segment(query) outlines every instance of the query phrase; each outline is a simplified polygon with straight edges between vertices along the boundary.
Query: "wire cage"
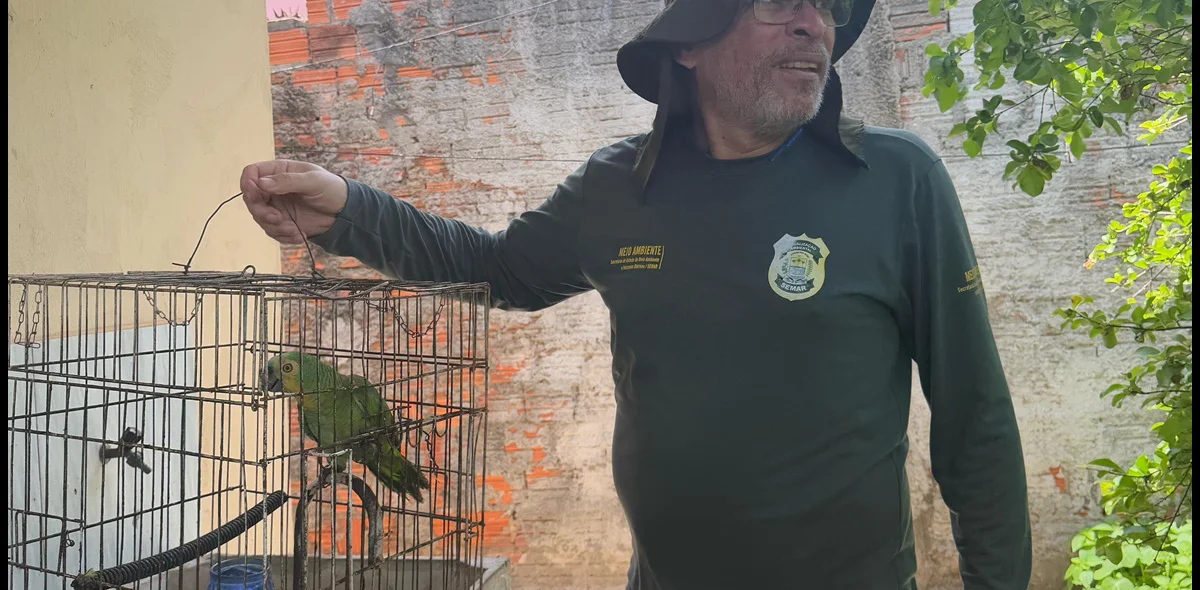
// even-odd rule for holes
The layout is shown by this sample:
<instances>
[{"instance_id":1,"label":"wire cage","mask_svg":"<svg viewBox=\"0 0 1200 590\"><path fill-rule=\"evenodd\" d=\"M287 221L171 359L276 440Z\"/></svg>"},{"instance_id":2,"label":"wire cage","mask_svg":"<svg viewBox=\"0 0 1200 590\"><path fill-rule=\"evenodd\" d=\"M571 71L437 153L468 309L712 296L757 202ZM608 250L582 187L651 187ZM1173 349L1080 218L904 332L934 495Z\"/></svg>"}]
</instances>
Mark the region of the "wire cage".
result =
<instances>
[{"instance_id":1,"label":"wire cage","mask_svg":"<svg viewBox=\"0 0 1200 590\"><path fill-rule=\"evenodd\" d=\"M8 428L8 588L212 588L311 589L315 588L462 589L481 587L484 458L487 378L488 286L257 275L249 269L241 273L160 272L101 275L9 275ZM299 369L289 382L285 369Z\"/></svg>"}]
</instances>

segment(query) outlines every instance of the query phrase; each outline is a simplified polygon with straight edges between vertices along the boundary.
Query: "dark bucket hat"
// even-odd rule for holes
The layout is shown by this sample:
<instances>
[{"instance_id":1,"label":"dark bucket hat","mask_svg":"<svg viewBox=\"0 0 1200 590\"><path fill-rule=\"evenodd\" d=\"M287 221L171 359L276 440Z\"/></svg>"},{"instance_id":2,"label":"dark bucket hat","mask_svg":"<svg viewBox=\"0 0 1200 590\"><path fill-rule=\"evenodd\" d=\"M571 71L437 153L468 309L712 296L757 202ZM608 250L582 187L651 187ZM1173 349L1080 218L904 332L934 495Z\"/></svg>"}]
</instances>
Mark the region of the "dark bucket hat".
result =
<instances>
[{"instance_id":1,"label":"dark bucket hat","mask_svg":"<svg viewBox=\"0 0 1200 590\"><path fill-rule=\"evenodd\" d=\"M653 129L641 147L634 169L634 176L641 189L645 186L656 158L669 117L684 110L689 102L683 94L689 91L681 74L683 68L675 63L673 53L675 47L716 40L732 26L740 11L750 5L746 0L665 0L665 7L654 20L618 51L617 60L618 69L626 85L635 93L658 106ZM831 68L823 103L816 117L806 126L806 130L827 141L831 140L842 149L848 149L841 140L839 130L842 102L840 81L835 70ZM851 0L847 23L837 28L831 60L835 64L853 46L865 28L876 0Z\"/></svg>"}]
</instances>

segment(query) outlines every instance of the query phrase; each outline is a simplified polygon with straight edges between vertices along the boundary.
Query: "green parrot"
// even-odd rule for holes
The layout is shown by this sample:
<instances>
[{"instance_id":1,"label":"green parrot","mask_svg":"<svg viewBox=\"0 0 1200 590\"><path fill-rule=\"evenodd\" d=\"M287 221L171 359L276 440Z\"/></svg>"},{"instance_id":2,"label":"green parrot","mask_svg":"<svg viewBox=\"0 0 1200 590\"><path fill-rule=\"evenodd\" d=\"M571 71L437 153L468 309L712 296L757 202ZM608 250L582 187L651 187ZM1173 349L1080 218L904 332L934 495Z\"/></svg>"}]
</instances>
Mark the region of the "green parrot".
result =
<instances>
[{"instance_id":1,"label":"green parrot","mask_svg":"<svg viewBox=\"0 0 1200 590\"><path fill-rule=\"evenodd\" d=\"M335 369L311 355L288 351L272 358L268 362L263 376L265 388L271 391L295 394L299 397L299 423L305 435L327 451L336 451L347 447L340 442L367 431L393 427L396 423L394 417L377 389L360 376L343 376ZM355 441L350 446L354 460L366 466L387 488L400 495L408 494L418 502L424 501L420 489L430 489L428 479L400 453L402 437L396 433ZM338 470L344 469L347 459L341 455L333 467Z\"/></svg>"}]
</instances>

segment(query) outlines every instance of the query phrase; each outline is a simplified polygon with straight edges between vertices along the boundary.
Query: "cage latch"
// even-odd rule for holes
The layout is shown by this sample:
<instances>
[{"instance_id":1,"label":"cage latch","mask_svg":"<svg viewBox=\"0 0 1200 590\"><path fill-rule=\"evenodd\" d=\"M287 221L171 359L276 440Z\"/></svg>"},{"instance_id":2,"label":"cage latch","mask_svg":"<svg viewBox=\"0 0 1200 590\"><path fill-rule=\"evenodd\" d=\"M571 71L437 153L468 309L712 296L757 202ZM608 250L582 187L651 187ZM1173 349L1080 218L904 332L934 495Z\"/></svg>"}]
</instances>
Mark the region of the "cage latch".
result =
<instances>
[{"instance_id":1,"label":"cage latch","mask_svg":"<svg viewBox=\"0 0 1200 590\"><path fill-rule=\"evenodd\" d=\"M147 474L153 470L144 461L141 453L134 448L142 442L142 433L134 427L127 427L124 431L116 446L102 445L100 453L104 462L114 458L124 458L127 464Z\"/></svg>"}]
</instances>

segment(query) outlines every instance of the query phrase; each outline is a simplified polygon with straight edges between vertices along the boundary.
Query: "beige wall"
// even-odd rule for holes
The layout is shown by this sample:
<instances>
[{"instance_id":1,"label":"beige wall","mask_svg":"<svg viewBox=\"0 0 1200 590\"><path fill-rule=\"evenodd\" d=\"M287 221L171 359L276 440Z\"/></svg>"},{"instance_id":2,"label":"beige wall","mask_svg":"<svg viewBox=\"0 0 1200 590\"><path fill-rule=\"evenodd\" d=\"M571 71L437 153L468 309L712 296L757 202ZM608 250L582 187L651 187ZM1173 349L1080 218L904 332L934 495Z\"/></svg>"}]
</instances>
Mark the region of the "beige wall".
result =
<instances>
[{"instance_id":1,"label":"beige wall","mask_svg":"<svg viewBox=\"0 0 1200 590\"><path fill-rule=\"evenodd\" d=\"M115 1L9 0L8 81L9 88L8 161L8 273L86 273L176 269L170 263L187 261L205 221L217 205L237 192L242 166L274 157L266 20L261 2L238 0L121 0ZM257 229L239 201L227 204L211 224L194 263L194 269L238 271L252 263L260 274L280 271L279 247ZM252 444L244 451L231 444L248 431L252 441L263 441L258 415L226 409L223 428L213 427L217 404L203 404L203 451L216 453L222 432L231 437L223 447L230 456L258 460L263 450ZM227 463L223 482L214 482L212 461L202 462L200 492L235 483L244 471ZM245 508L230 494L224 514L216 514L214 500L204 501L202 528L219 524ZM44 307L43 330L49 338L62 323L53 300ZM139 298L127 295L121 302L142 304L142 318L154 317ZM245 478L259 488L262 472L247 468ZM211 318L198 338L214 344ZM257 549L259 529L244 540ZM97 322L90 330L114 328ZM51 289L46 296L53 299L62 293Z\"/></svg>"},{"instance_id":2,"label":"beige wall","mask_svg":"<svg viewBox=\"0 0 1200 590\"><path fill-rule=\"evenodd\" d=\"M273 157L266 21L260 1L122 0L114 3L55 0L8 0L8 77L9 93L8 154L8 273L110 272L172 269L171 262L185 262L206 218L221 201L237 192L240 169L247 163ZM239 270L252 263L260 273L279 271L279 248L256 229L240 202L232 202L213 221L193 266L206 270Z\"/></svg>"}]
</instances>

